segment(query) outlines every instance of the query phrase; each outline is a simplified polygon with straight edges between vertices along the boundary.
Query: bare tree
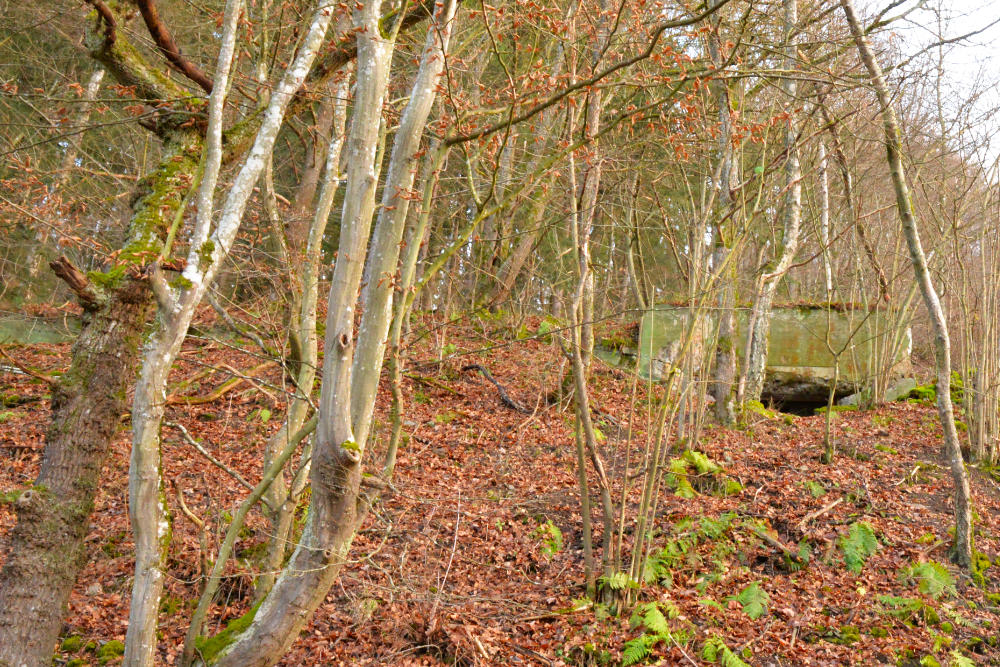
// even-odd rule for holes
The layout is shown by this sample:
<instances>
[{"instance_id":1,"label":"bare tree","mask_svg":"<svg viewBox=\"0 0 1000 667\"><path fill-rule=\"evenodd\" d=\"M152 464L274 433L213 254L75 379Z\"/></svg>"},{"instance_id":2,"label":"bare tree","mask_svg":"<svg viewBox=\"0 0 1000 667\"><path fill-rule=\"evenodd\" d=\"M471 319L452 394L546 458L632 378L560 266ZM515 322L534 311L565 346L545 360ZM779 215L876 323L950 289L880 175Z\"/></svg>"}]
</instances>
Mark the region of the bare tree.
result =
<instances>
[{"instance_id":1,"label":"bare tree","mask_svg":"<svg viewBox=\"0 0 1000 667\"><path fill-rule=\"evenodd\" d=\"M911 263L934 331L937 386L937 407L944 435L944 448L949 461L955 488L955 541L951 558L962 567L970 568L972 560L971 494L955 423L950 392L951 375L950 342L947 322L929 270L919 234L911 195L906 180L902 158L901 130L883 72L870 47L851 0L840 0L859 54L871 78L871 83L880 105L888 163L896 198L896 204L909 251Z\"/></svg>"}]
</instances>

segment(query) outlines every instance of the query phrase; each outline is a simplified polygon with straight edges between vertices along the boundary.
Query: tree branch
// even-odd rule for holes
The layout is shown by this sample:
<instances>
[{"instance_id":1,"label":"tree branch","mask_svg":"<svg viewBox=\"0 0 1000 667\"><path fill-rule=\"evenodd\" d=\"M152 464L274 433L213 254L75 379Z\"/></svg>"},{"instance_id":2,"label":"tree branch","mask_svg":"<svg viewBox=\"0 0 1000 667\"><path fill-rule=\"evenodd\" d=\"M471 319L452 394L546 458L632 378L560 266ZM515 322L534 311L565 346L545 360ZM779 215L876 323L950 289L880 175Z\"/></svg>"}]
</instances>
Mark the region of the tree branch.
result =
<instances>
[{"instance_id":1,"label":"tree branch","mask_svg":"<svg viewBox=\"0 0 1000 667\"><path fill-rule=\"evenodd\" d=\"M102 64L121 85L134 87L136 99L154 102L162 102L190 97L190 92L146 61L137 49L124 38L117 29L122 22L115 11L119 3L102 0L85 0L95 11L96 25L87 29L84 39L84 43L93 58Z\"/></svg>"},{"instance_id":2,"label":"tree branch","mask_svg":"<svg viewBox=\"0 0 1000 667\"><path fill-rule=\"evenodd\" d=\"M210 453L198 442L193 438L184 426L179 423L173 422L164 422L165 425L172 427L180 431L186 441L214 465L228 474L244 487L253 490L254 486L244 479L240 473L234 470L216 458Z\"/></svg>"},{"instance_id":3,"label":"tree branch","mask_svg":"<svg viewBox=\"0 0 1000 667\"><path fill-rule=\"evenodd\" d=\"M57 277L63 280L76 295L85 309L93 309L99 306L103 300L103 296L84 273L71 262L64 254L48 263L50 267Z\"/></svg>"},{"instance_id":4,"label":"tree branch","mask_svg":"<svg viewBox=\"0 0 1000 667\"><path fill-rule=\"evenodd\" d=\"M159 14L154 0L138 0L137 5L147 28L157 46L166 59L183 74L206 92L210 93L213 87L211 79L194 64L183 57L179 48Z\"/></svg>"}]
</instances>

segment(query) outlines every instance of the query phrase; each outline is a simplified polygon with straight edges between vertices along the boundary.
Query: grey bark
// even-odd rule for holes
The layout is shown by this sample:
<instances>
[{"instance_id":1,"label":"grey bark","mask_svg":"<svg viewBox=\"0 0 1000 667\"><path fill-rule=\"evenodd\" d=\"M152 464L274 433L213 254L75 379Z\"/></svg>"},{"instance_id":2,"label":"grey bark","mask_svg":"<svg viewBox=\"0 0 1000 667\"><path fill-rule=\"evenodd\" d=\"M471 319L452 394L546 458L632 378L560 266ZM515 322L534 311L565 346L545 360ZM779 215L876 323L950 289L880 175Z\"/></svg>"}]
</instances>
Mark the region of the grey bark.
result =
<instances>
[{"instance_id":1,"label":"grey bark","mask_svg":"<svg viewBox=\"0 0 1000 667\"><path fill-rule=\"evenodd\" d=\"M902 225L916 279L932 324L935 337L935 353L937 384L937 406L944 437L944 449L949 462L955 489L954 505L955 529L955 541L952 553L953 560L962 567L970 568L972 560L971 494L955 423L949 387L951 379L950 343L947 322L929 270L919 235L912 198L906 179L902 159L901 130L883 72L868 43L851 0L839 0L861 58L868 72L880 106L888 163L896 198L897 209Z\"/></svg>"},{"instance_id":2,"label":"grey bark","mask_svg":"<svg viewBox=\"0 0 1000 667\"><path fill-rule=\"evenodd\" d=\"M429 32L420 69L395 141L382 203L398 201L396 209L383 206L366 263L365 259L374 207L376 151L383 100L387 88L394 38L380 33L378 3L359 4L354 11L358 45L358 84L348 144L348 167L341 240L329 298L323 376L318 423L311 470L312 499L305 529L292 558L255 614L252 623L213 661L220 665L270 665L278 661L324 597L345 563L358 524L362 458L365 450L391 309L392 283L383 279L390 267L394 273L407 206L405 198L412 183L414 156L434 97L456 5L450 1L438 8ZM354 318L364 270L365 277L358 345L354 344Z\"/></svg>"}]
</instances>

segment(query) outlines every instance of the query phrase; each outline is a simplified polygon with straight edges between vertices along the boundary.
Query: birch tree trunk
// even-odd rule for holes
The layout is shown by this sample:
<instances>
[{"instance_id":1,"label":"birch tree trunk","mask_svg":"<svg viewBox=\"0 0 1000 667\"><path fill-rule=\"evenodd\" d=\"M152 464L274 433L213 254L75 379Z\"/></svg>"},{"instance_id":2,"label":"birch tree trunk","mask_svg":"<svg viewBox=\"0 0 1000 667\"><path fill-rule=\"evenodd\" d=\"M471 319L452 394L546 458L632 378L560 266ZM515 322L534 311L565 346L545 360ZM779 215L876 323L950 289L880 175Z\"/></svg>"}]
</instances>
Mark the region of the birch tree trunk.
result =
<instances>
[{"instance_id":1,"label":"birch tree trunk","mask_svg":"<svg viewBox=\"0 0 1000 667\"><path fill-rule=\"evenodd\" d=\"M456 6L453 0L437 8L411 95L397 131L371 250L366 253L374 207L376 151L383 100L387 88L395 35L381 33L377 2L357 5L354 16L358 45L358 80L348 145L348 170L340 245L329 297L322 389L311 473L312 501L303 535L289 562L255 613L249 627L218 655L208 659L211 664L241 666L271 665L279 660L324 597L344 566L358 523L361 470L391 311L393 283L419 142L436 92ZM359 287L362 291L363 314L355 349L353 332Z\"/></svg>"},{"instance_id":2,"label":"birch tree trunk","mask_svg":"<svg viewBox=\"0 0 1000 667\"><path fill-rule=\"evenodd\" d=\"M749 334L750 340L746 366L745 391L740 400L759 401L763 388L769 341L769 334L774 297L781 280L787 272L793 261L799 246L800 228L802 208L801 191L801 172L797 142L797 132L793 111L796 103L797 85L794 73L797 61L797 41L796 36L798 17L797 0L783 0L785 40L786 44L785 69L792 73L783 77L781 86L787 98L788 122L785 138L786 160L785 169L786 173L783 234L781 247L777 262L772 271L761 276L760 289L755 300L750 320L753 324Z\"/></svg>"},{"instance_id":3,"label":"birch tree trunk","mask_svg":"<svg viewBox=\"0 0 1000 667\"><path fill-rule=\"evenodd\" d=\"M895 193L897 208L908 247L912 266L930 317L935 337L935 353L937 384L937 407L944 435L944 450L948 458L955 488L954 502L955 536L952 559L964 569L972 566L971 493L954 419L953 408L949 389L951 377L950 343L947 323L938 294L931 277L919 235L911 193L906 182L902 158L901 130L884 75L867 41L851 0L840 0L859 54L868 72L880 106L889 168Z\"/></svg>"}]
</instances>

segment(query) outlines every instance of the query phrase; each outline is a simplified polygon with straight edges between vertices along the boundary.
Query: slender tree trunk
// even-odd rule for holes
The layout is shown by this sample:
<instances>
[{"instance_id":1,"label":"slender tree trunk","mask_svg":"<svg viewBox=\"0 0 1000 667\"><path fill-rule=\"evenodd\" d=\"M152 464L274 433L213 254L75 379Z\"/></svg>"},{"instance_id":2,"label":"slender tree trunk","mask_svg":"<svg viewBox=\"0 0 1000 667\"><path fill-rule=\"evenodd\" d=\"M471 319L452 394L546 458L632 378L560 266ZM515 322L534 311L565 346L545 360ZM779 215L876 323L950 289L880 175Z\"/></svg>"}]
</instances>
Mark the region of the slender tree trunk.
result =
<instances>
[{"instance_id":1,"label":"slender tree trunk","mask_svg":"<svg viewBox=\"0 0 1000 667\"><path fill-rule=\"evenodd\" d=\"M544 230L543 224L547 205L552 197L554 176L549 176L546 183L542 188L542 192L535 194L519 240L510 254L502 264L497 277L495 290L489 301L494 304L504 303L510 296L521 272Z\"/></svg>"},{"instance_id":2,"label":"slender tree trunk","mask_svg":"<svg viewBox=\"0 0 1000 667\"><path fill-rule=\"evenodd\" d=\"M221 665L270 665L278 661L324 597L343 566L358 525L361 461L365 450L390 317L392 297L392 276L395 272L419 140L431 107L444 59L456 4L451 1L439 7L428 35L420 68L397 132L383 195L382 207L370 252L366 253L374 203L375 186L374 167L378 130L395 37L380 33L378 4L359 4L355 10L358 46L358 81L348 149L348 181L342 225L342 237L330 293L322 389L312 468L312 500L304 533L290 561L254 615L251 626L211 662ZM365 282L361 301L363 312L356 349L353 341L354 316L363 269Z\"/></svg>"},{"instance_id":3,"label":"slender tree trunk","mask_svg":"<svg viewBox=\"0 0 1000 667\"><path fill-rule=\"evenodd\" d=\"M880 105L889 167L895 192L897 207L905 235L914 272L930 317L935 336L935 354L937 377L937 406L944 436L944 449L948 458L955 487L954 508L956 532L952 558L961 567L970 568L972 558L971 494L954 419L952 402L949 389L951 377L950 344L947 323L937 292L930 274L918 231L912 199L905 177L902 159L901 130L883 72L868 44L851 0L840 0L861 58L867 70Z\"/></svg>"},{"instance_id":4,"label":"slender tree trunk","mask_svg":"<svg viewBox=\"0 0 1000 667\"><path fill-rule=\"evenodd\" d=\"M229 191L218 224L212 229L214 195L222 160L222 133L223 109L235 47L235 37L243 0L229 0L226 7L222 41L212 93L210 97L204 173L198 200L198 213L192 235L189 254L183 274L187 285L175 293L155 271L152 282L160 305L158 326L148 344L133 407L133 440L129 479L129 511L136 542L136 569L126 642L125 663L131 665L151 665L156 644L155 631L170 534L170 521L162 488L160 431L165 404L166 380L173 363L179 353L194 313L231 247L253 190L272 150L290 100L305 80L333 16L325 0L319 1L301 47L271 97L251 149Z\"/></svg>"},{"instance_id":5,"label":"slender tree trunk","mask_svg":"<svg viewBox=\"0 0 1000 667\"><path fill-rule=\"evenodd\" d=\"M800 227L802 208L801 172L797 142L797 130L792 112L797 102L797 84L794 73L785 76L781 84L786 97L789 115L785 138L785 146L787 155L785 169L786 175L784 211L784 226L781 247L777 262L772 272L762 276L761 288L757 295L750 320L754 324L747 334L750 338L745 381L746 392L741 400L759 401L762 393L768 352L770 327L774 297L781 280L787 272L793 261L799 246ZM783 0L786 49L785 68L791 72L795 71L798 57L796 35L798 18L797 0Z\"/></svg>"},{"instance_id":6,"label":"slender tree trunk","mask_svg":"<svg viewBox=\"0 0 1000 667\"><path fill-rule=\"evenodd\" d=\"M734 152L732 141L732 127L733 121L729 85L723 78L711 83L718 108L720 130L718 154L720 176L716 184L716 220L713 226L713 248L711 259L713 268L730 264L733 219L735 215L731 210L733 206L732 188L738 180L737 157ZM734 268L730 268L728 278L723 278L720 284L718 299L718 328L713 373L709 386L709 394L715 399L714 412L717 420L723 424L733 423L735 416L735 387L737 360L736 348L735 283L736 277ZM721 28L719 19L715 18L708 40L709 54L713 63L719 68L723 63L719 32ZM731 221L727 224L721 220L728 216ZM715 0L714 5L720 4Z\"/></svg>"},{"instance_id":7,"label":"slender tree trunk","mask_svg":"<svg viewBox=\"0 0 1000 667\"><path fill-rule=\"evenodd\" d=\"M331 90L335 103L332 110L332 135L327 147L325 174L320 190L319 200L313 213L302 262L288 267L289 271L301 272L299 279L302 290L292 311L296 315L289 325L295 328L300 345L300 361L295 382L295 395L290 404L284 424L269 440L265 448L265 469L286 446L289 438L301 428L309 412L318 361L318 344L316 330L316 312L319 282L319 265L322 254L322 245L334 198L338 188L350 82L350 68L345 67L344 75ZM255 582L255 600L260 601L271 588L287 553L293 516L298 502L297 490L288 488L280 474L269 488L265 496L271 509L269 516L272 528L272 534L262 572Z\"/></svg>"}]
</instances>

